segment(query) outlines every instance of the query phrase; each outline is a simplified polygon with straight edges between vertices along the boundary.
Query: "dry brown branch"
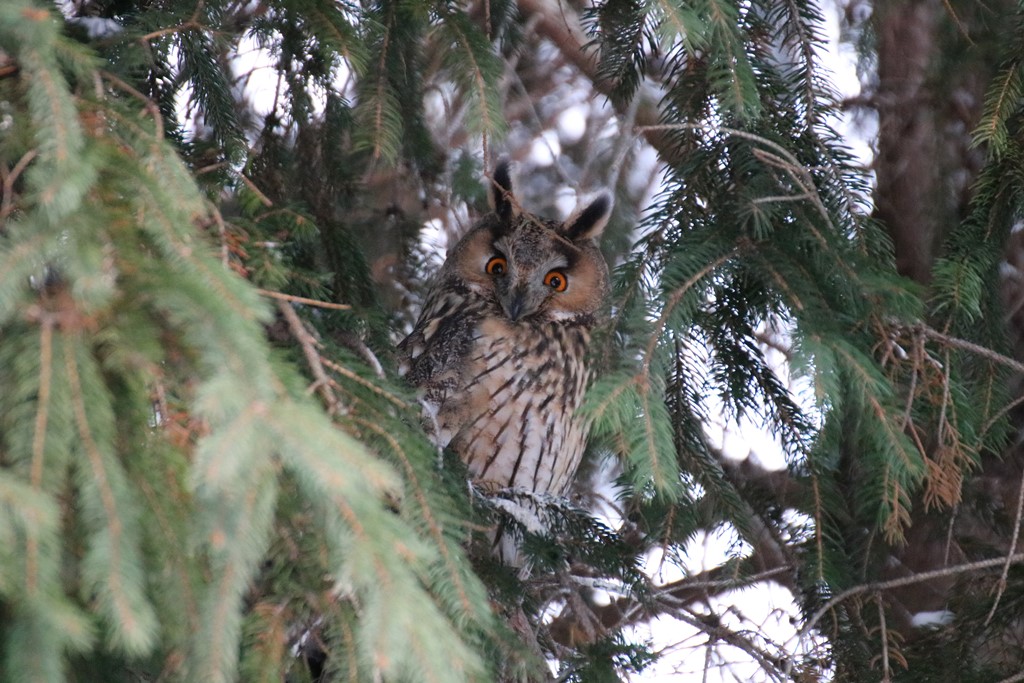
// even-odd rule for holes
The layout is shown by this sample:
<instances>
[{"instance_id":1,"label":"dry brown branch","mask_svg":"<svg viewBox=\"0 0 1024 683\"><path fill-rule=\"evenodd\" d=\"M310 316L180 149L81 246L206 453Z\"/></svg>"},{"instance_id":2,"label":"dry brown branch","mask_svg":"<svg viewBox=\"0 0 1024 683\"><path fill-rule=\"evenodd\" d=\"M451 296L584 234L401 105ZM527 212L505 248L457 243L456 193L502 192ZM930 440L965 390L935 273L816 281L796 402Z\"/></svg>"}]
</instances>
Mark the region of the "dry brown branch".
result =
<instances>
[{"instance_id":1,"label":"dry brown branch","mask_svg":"<svg viewBox=\"0 0 1024 683\"><path fill-rule=\"evenodd\" d=\"M202 30L203 28L197 21L191 19L179 25L158 30L145 34L138 39L141 43L145 44L154 39L173 34L194 30Z\"/></svg>"},{"instance_id":2,"label":"dry brown branch","mask_svg":"<svg viewBox=\"0 0 1024 683\"><path fill-rule=\"evenodd\" d=\"M326 358L321 358L322 363L327 367L350 380L355 382L371 390L403 410L411 408L409 404L398 396L388 391L368 380L360 376L356 373Z\"/></svg>"},{"instance_id":3,"label":"dry brown branch","mask_svg":"<svg viewBox=\"0 0 1024 683\"><path fill-rule=\"evenodd\" d=\"M270 208L274 206L274 202L264 193L257 187L253 181L243 174L240 173L239 176L248 189L253 192L265 207Z\"/></svg>"},{"instance_id":4,"label":"dry brown branch","mask_svg":"<svg viewBox=\"0 0 1024 683\"><path fill-rule=\"evenodd\" d=\"M3 183L3 195L0 201L0 223L6 221L13 209L14 195L14 185L18 178L37 155L38 151L34 148L31 149L22 156L10 171L4 174Z\"/></svg>"},{"instance_id":5,"label":"dry brown branch","mask_svg":"<svg viewBox=\"0 0 1024 683\"><path fill-rule=\"evenodd\" d=\"M106 71L100 71L100 76L105 80L122 90L141 102L146 112L150 115L154 122L155 128L155 140L161 140L164 138L163 117L156 103L150 98L114 74Z\"/></svg>"},{"instance_id":6,"label":"dry brown branch","mask_svg":"<svg viewBox=\"0 0 1024 683\"><path fill-rule=\"evenodd\" d=\"M925 336L947 346L969 352L1018 372L1024 374L1024 363L1008 356L969 341L950 336L923 324L912 326L911 331Z\"/></svg>"},{"instance_id":7,"label":"dry brown branch","mask_svg":"<svg viewBox=\"0 0 1024 683\"><path fill-rule=\"evenodd\" d=\"M230 268L230 251L227 238L227 228L221 212L216 205L210 205L211 213L218 228L218 236L220 243L221 262L223 267Z\"/></svg>"},{"instance_id":8,"label":"dry brown branch","mask_svg":"<svg viewBox=\"0 0 1024 683\"><path fill-rule=\"evenodd\" d=\"M614 85L598 76L598 61L596 51L590 47L591 40L583 29L576 11L565 3L558 0L518 0L519 12L525 20L535 22L538 33L552 42L566 59L590 79L596 89L606 96L611 94ZM641 91L637 98L639 102L636 109L635 122L647 141L657 150L662 160L670 162L680 156L680 151L666 131L655 127L661 117L661 110L656 100ZM620 103L612 101L621 115L627 114L626 108Z\"/></svg>"},{"instance_id":9,"label":"dry brown branch","mask_svg":"<svg viewBox=\"0 0 1024 683\"><path fill-rule=\"evenodd\" d=\"M800 632L798 641L801 645L816 627L821 618L843 602L851 598L865 593L878 592L944 577L997 567L1005 563L1016 564L1024 562L1024 552L1015 555L961 564L881 582L868 583L852 587L837 594L816 611L806 622Z\"/></svg>"},{"instance_id":10,"label":"dry brown branch","mask_svg":"<svg viewBox=\"0 0 1024 683\"><path fill-rule=\"evenodd\" d=\"M882 674L882 683L887 683L891 680L889 660L889 646L888 642L889 638L888 630L886 624L884 604L881 595L877 595L875 600L877 608L880 628L881 650Z\"/></svg>"},{"instance_id":11,"label":"dry brown branch","mask_svg":"<svg viewBox=\"0 0 1024 683\"><path fill-rule=\"evenodd\" d=\"M997 587L997 592L991 608L984 622L985 626L988 626L994 616L1003 595L1007 586L1008 575L1011 564L1010 558L1012 558L1016 552L1022 521L1022 515L1024 515L1024 476L1019 485L1017 505L1014 522L1014 526L1010 542L1010 547L1007 554L1006 562L1003 566L1000 578Z\"/></svg>"},{"instance_id":12,"label":"dry brown branch","mask_svg":"<svg viewBox=\"0 0 1024 683\"><path fill-rule=\"evenodd\" d=\"M262 289L257 290L261 295L276 299L285 302L300 303L306 305L322 308L336 310L350 310L351 306L347 304L341 304L317 300L299 296L286 294L270 290Z\"/></svg>"},{"instance_id":13,"label":"dry brown branch","mask_svg":"<svg viewBox=\"0 0 1024 683\"><path fill-rule=\"evenodd\" d=\"M385 379L386 375L383 367L376 355L357 335L349 332L338 332L333 337L340 343L356 353L373 370L375 375L380 379Z\"/></svg>"},{"instance_id":14,"label":"dry brown branch","mask_svg":"<svg viewBox=\"0 0 1024 683\"><path fill-rule=\"evenodd\" d=\"M303 351L315 381L310 389L319 392L325 403L329 413L333 415L342 412L343 407L337 398L331 386L331 381L324 369L321 357L316 348L316 341L287 301L278 301L278 308L287 322L293 336L300 345Z\"/></svg>"}]
</instances>

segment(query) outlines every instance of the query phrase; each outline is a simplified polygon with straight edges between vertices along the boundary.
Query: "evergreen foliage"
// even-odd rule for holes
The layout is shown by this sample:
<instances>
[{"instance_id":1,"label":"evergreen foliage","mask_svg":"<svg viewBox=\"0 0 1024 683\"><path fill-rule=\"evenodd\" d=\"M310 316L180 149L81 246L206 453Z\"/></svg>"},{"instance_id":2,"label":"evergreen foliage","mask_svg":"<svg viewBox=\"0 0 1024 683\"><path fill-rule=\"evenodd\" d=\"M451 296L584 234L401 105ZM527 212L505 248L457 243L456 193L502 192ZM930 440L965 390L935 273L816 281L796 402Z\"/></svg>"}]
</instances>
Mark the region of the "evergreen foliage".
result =
<instances>
[{"instance_id":1,"label":"evergreen foliage","mask_svg":"<svg viewBox=\"0 0 1024 683\"><path fill-rule=\"evenodd\" d=\"M4 0L0 22L0 678L12 681L428 681L641 679L659 653L635 628L663 615L707 635L711 648L734 647L764 680L932 680L930 647L957 647L956 680L994 680L1020 670L1023 654L1009 646L971 647L1012 641L1024 583L1016 566L1021 515L978 494L982 472L1014 461L1021 365L1006 318L1000 269L1022 213L1021 19L991 85L973 143L987 154L964 215L946 234L927 287L899 275L891 233L871 215L871 186L836 132L840 103L821 67L824 20L819 6L807 0L606 0L582 12L590 44L577 44L579 15L570 4L291 0L255 3ZM588 466L570 500L543 499L520 490L488 496L468 485L462 465L432 446L421 428L418 400L397 375L391 350L412 317L437 258L424 241L487 209L478 182L499 150L525 153L586 102L588 138L549 149L556 164L522 181L524 204L551 213L560 187L610 183L620 201L605 246L615 277L610 318L592 352L600 372L585 400L592 429ZM898 621L909 608L890 571L927 534L956 540L965 581L943 587L953 623L923 634ZM799 644L736 624L719 600L769 580L794 595ZM742 423L758 425L784 455L787 469L773 473L722 451L715 432ZM696 537L717 529L737 534L726 563L696 571L684 556ZM531 568L519 573L488 556L486 531L496 525L520 537ZM247 53L255 46L271 60L272 102L249 102ZM661 163L655 197L645 206L631 182L652 147ZM549 528L524 528L505 502L531 497ZM960 533L966 515L986 533ZM681 578L664 580L659 568L672 565Z\"/></svg>"}]
</instances>

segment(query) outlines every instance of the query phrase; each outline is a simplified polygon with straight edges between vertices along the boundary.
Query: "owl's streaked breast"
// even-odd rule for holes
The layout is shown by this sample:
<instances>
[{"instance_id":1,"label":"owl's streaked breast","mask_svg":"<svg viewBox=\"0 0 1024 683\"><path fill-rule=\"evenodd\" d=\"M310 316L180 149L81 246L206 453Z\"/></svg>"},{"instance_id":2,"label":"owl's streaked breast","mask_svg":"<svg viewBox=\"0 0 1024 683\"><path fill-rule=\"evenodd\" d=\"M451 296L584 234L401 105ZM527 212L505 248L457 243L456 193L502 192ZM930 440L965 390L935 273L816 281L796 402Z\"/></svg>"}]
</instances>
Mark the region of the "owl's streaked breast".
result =
<instances>
[{"instance_id":1,"label":"owl's streaked breast","mask_svg":"<svg viewBox=\"0 0 1024 683\"><path fill-rule=\"evenodd\" d=\"M583 326L570 323L546 322L514 324L500 318L490 317L479 320L468 360L464 365L456 389L439 408L438 419L443 435L451 435L451 445L466 463L474 479L488 487L520 487L540 493L564 495L579 464L585 441L584 421L576 414L587 382L587 371L584 359L589 334Z\"/></svg>"}]
</instances>

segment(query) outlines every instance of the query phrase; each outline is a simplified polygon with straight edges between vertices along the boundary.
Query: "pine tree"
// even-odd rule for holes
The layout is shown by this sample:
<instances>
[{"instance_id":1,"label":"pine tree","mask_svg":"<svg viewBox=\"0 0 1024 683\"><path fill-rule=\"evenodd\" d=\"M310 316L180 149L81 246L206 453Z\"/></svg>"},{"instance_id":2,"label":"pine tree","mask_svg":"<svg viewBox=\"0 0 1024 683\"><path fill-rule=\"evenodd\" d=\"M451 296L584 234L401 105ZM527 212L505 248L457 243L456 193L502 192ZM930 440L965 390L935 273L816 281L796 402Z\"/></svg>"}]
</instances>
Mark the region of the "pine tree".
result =
<instances>
[{"instance_id":1,"label":"pine tree","mask_svg":"<svg viewBox=\"0 0 1024 683\"><path fill-rule=\"evenodd\" d=\"M634 627L668 619L702 634L702 663L742 656L760 680L999 680L1020 672L1021 508L1019 281L1021 193L1022 17L1018 9L881 1L868 21L847 26L860 36L868 96L879 123L875 184L855 162L837 128L842 104L823 67L823 8L803 0L608 0L598 3L277 0L257 3L4 0L0 23L0 679L15 681L326 681L639 680L659 655ZM479 550L490 524L516 525L494 500L467 486L464 469L423 434L416 395L399 379L392 350L415 314L439 257L426 237L453 236L487 205L480 180L498 153L522 160L522 201L539 213L556 214L570 188L614 190L618 204L603 247L615 273L611 318L592 349L601 372L585 401L593 426L587 467L570 501L549 502L549 534L522 533L534 571L524 578ZM793 595L796 637L790 643L742 618L744 594L771 581ZM713 434L744 421L769 433L788 464L781 472L729 457ZM736 535L726 563L687 572L686 548L698 536L721 529ZM945 609L950 619L935 629L917 627L914 614ZM585 136L555 135L570 114L586 118ZM262 72L274 86L255 102L247 85ZM896 60L893 41L919 50L907 64ZM271 63L257 72L246 59L256 51ZM676 566L673 580L650 568Z\"/></svg>"}]
</instances>

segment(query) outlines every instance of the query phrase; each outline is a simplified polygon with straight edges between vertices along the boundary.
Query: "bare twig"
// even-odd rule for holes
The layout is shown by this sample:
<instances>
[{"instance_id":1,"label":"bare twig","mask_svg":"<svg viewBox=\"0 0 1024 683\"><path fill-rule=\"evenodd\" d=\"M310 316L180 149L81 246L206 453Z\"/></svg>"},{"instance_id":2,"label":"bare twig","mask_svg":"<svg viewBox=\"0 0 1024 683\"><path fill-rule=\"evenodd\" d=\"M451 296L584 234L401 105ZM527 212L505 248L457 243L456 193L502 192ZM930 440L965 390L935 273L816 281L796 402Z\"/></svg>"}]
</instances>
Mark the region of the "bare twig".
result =
<instances>
[{"instance_id":1,"label":"bare twig","mask_svg":"<svg viewBox=\"0 0 1024 683\"><path fill-rule=\"evenodd\" d=\"M686 578L659 586L651 586L649 600L642 602L630 595L618 598L605 605L589 605L588 609L597 619L606 632L612 632L641 620L663 614L674 617L694 603L705 599L710 595L717 595L734 589L752 585L771 579L786 585L785 576L793 570L789 565L767 566L764 571L745 576L737 576L733 567L718 567L695 576ZM575 624L575 616L571 610L562 613L550 622L549 629L554 641L562 643L569 643ZM775 558L769 560L750 563L761 566L771 565ZM771 555L770 551L763 554Z\"/></svg>"},{"instance_id":2,"label":"bare twig","mask_svg":"<svg viewBox=\"0 0 1024 683\"><path fill-rule=\"evenodd\" d=\"M715 615L701 615L684 613L672 615L676 618L708 634L714 638L720 640L749 654L761 667L762 671L772 679L782 682L788 680L787 676L782 669L780 658L763 650L731 629L721 625Z\"/></svg>"},{"instance_id":3,"label":"bare twig","mask_svg":"<svg viewBox=\"0 0 1024 683\"><path fill-rule=\"evenodd\" d=\"M192 174L197 177L230 166L229 162L215 162L196 169Z\"/></svg>"},{"instance_id":4,"label":"bare twig","mask_svg":"<svg viewBox=\"0 0 1024 683\"><path fill-rule=\"evenodd\" d=\"M608 177L604 179L609 188L615 189L618 183L626 157L635 142L633 136L620 135L613 148L612 163L608 171ZM642 97L633 97L630 102L620 121L621 130L630 130L634 128Z\"/></svg>"},{"instance_id":5,"label":"bare twig","mask_svg":"<svg viewBox=\"0 0 1024 683\"><path fill-rule=\"evenodd\" d=\"M983 435L987 433L989 429L1004 416L1012 410L1023 403L1024 403L1024 393L1010 402L998 411L982 426L981 433Z\"/></svg>"}]
</instances>

